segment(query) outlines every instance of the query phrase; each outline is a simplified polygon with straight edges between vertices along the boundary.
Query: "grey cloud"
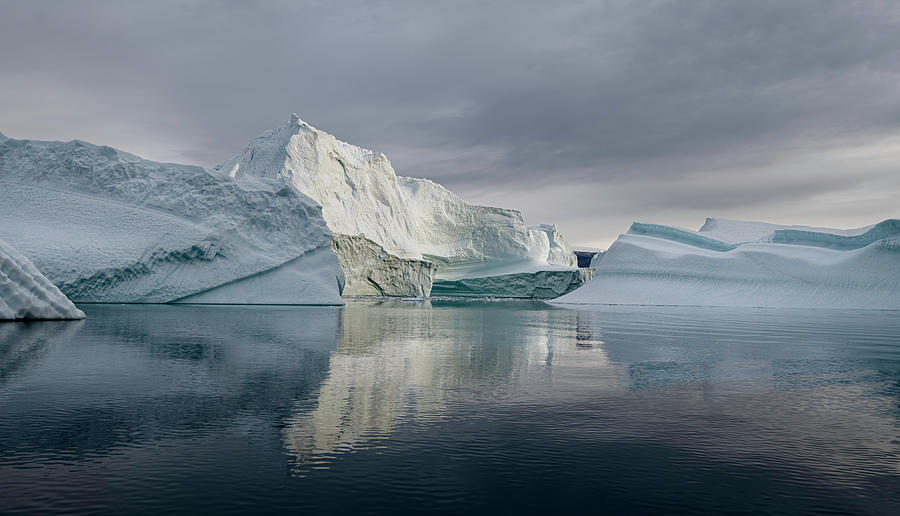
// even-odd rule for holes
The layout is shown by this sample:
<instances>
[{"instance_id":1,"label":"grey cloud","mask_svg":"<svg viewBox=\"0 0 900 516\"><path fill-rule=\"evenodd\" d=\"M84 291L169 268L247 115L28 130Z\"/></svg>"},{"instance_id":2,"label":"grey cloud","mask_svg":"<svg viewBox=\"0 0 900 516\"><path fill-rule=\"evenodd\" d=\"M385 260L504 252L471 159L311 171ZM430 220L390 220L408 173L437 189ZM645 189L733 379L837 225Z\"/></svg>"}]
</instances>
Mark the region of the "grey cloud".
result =
<instances>
[{"instance_id":1,"label":"grey cloud","mask_svg":"<svg viewBox=\"0 0 900 516\"><path fill-rule=\"evenodd\" d=\"M782 201L784 217L814 213L816 196L866 188L884 174L883 166L821 163L799 172L787 166L802 156L827 151L850 136L877 139L900 131L900 7L890 2L797 1L587 2L558 5L548 2L186 2L37 1L0 3L1 112L0 129L13 137L80 138L113 145L153 158L215 164L239 152L251 137L284 121L292 111L342 139L387 153L400 174L430 177L474 200L523 209L527 216L554 215L575 241L605 241L622 229L604 221L672 216L706 209L741 213ZM588 228L566 198L540 197L559 188L567 184L596 200L596 222ZM766 176L769 188L750 188L743 179L749 169ZM653 181L669 187L670 195L654 195Z\"/></svg>"}]
</instances>

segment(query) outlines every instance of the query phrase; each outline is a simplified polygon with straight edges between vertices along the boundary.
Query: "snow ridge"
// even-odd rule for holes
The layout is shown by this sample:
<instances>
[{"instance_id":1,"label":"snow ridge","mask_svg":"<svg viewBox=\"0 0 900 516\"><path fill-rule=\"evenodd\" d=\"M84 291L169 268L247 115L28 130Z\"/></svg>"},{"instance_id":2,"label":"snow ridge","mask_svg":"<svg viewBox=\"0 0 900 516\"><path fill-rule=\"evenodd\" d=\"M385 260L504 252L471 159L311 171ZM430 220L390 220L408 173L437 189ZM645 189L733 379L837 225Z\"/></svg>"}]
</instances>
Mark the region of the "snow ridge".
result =
<instances>
[{"instance_id":1,"label":"snow ridge","mask_svg":"<svg viewBox=\"0 0 900 516\"><path fill-rule=\"evenodd\" d=\"M696 232L671 226L634 222L629 230L630 234L650 236L714 251L724 252L734 250L736 246L717 239L708 237Z\"/></svg>"},{"instance_id":2,"label":"snow ridge","mask_svg":"<svg viewBox=\"0 0 900 516\"><path fill-rule=\"evenodd\" d=\"M831 249L848 250L859 249L880 240L900 234L900 220L889 219L870 227L866 232L847 236L838 234L808 230L786 229L775 230L769 242L777 243L823 247Z\"/></svg>"}]
</instances>

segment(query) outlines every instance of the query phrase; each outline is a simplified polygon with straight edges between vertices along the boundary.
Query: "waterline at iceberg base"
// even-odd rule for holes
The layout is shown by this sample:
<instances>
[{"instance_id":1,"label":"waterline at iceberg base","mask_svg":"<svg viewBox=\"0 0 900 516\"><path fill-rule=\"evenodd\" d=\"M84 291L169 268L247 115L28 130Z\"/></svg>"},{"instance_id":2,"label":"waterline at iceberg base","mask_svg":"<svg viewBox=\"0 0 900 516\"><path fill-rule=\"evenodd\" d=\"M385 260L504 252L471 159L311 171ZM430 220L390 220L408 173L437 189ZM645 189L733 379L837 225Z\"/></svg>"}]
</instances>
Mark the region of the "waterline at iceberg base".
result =
<instances>
[{"instance_id":1,"label":"waterline at iceberg base","mask_svg":"<svg viewBox=\"0 0 900 516\"><path fill-rule=\"evenodd\" d=\"M244 153L212 170L194 166L155 162L109 147L78 141L61 142L11 139L0 134L0 203L6 210L0 236L30 258L55 286L77 303L342 304L341 296L428 297L434 281L468 281L465 294L480 297L547 297L566 292L584 280L586 274L577 270L575 257L555 225L527 226L519 211L468 204L442 186L429 180L397 176L385 155L348 144L304 122L295 114L287 123L252 140Z\"/></svg>"}]
</instances>

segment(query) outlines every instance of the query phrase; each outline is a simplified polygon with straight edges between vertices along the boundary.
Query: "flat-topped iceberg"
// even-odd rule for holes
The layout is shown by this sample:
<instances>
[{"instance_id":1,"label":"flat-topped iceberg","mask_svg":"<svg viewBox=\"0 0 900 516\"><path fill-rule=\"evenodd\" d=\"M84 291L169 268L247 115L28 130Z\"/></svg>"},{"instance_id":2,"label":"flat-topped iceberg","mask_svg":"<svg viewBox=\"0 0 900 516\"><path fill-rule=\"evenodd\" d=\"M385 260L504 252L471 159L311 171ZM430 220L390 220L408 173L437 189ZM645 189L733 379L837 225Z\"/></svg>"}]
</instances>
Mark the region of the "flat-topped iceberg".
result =
<instances>
[{"instance_id":1,"label":"flat-topped iceberg","mask_svg":"<svg viewBox=\"0 0 900 516\"><path fill-rule=\"evenodd\" d=\"M216 167L222 174L240 180L262 178L286 182L321 204L324 219L335 234L364 239L396 259L389 264L396 273L393 280L372 285L372 257L382 251L363 252L359 245L335 245L347 279L348 294L362 291L374 293L389 285L385 292L420 292L427 296L432 283L501 274L523 273L527 275L539 270L556 271L564 267L567 279L577 272L575 257L554 225L527 227L518 211L469 204L442 186L429 180L397 176L389 161L384 155L343 142L325 132L315 128L293 115L287 123L254 139L241 155ZM422 260L435 264L437 269L429 270L421 266ZM534 288L519 291L521 298Z\"/></svg>"},{"instance_id":2,"label":"flat-topped iceberg","mask_svg":"<svg viewBox=\"0 0 900 516\"><path fill-rule=\"evenodd\" d=\"M165 302L230 303L341 304L342 273L331 247L332 236L317 204L307 196L280 182L261 179L239 182L198 167L154 162L108 147L78 141L54 142L1 138L0 143L0 210L4 214L0 236L28 257L68 297L77 302L161 303Z\"/></svg>"},{"instance_id":3,"label":"flat-topped iceberg","mask_svg":"<svg viewBox=\"0 0 900 516\"><path fill-rule=\"evenodd\" d=\"M786 307L804 307L900 309L900 220L891 219L863 228L844 230L713 219L708 219L699 232L662 225L636 223L611 246L593 265L596 269L592 283L555 300L560 303Z\"/></svg>"},{"instance_id":4,"label":"flat-topped iceberg","mask_svg":"<svg viewBox=\"0 0 900 516\"><path fill-rule=\"evenodd\" d=\"M55 286L38 270L30 260L4 241L0 240L0 321L35 319L47 320L54 319L83 319L86 315L80 310Z\"/></svg>"}]
</instances>

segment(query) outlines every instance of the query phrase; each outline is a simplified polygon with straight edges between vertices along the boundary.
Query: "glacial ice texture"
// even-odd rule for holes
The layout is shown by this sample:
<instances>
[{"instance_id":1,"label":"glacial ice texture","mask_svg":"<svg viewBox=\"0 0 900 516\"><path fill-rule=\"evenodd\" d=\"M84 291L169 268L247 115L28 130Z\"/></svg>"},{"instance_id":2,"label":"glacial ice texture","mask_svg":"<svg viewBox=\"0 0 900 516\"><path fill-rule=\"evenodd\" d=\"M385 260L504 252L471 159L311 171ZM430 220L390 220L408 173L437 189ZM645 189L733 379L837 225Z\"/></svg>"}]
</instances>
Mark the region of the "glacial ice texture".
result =
<instances>
[{"instance_id":1,"label":"glacial ice texture","mask_svg":"<svg viewBox=\"0 0 900 516\"><path fill-rule=\"evenodd\" d=\"M549 299L556 298L572 291L590 281L593 275L593 270L589 268L546 270L531 272L523 272L482 277L465 278L456 280L440 280L435 282L431 293L433 297L502 298L516 298Z\"/></svg>"},{"instance_id":2,"label":"glacial ice texture","mask_svg":"<svg viewBox=\"0 0 900 516\"><path fill-rule=\"evenodd\" d=\"M295 115L287 123L254 139L241 155L217 167L218 172L233 178L262 178L287 182L319 203L328 226L336 235L361 236L381 247L388 254L403 260L426 260L437 265L435 279L451 280L517 272L552 265L575 268L575 257L555 226L545 225L528 228L518 211L468 204L442 186L426 179L398 177L386 156L338 140L333 136L309 125ZM349 293L363 285L362 276L345 268L352 277ZM405 285L401 289L417 288L415 282Z\"/></svg>"},{"instance_id":3,"label":"glacial ice texture","mask_svg":"<svg viewBox=\"0 0 900 516\"><path fill-rule=\"evenodd\" d=\"M80 310L34 266L32 262L7 243L0 239L0 321L31 319L83 319L86 315Z\"/></svg>"},{"instance_id":4,"label":"glacial ice texture","mask_svg":"<svg viewBox=\"0 0 900 516\"><path fill-rule=\"evenodd\" d=\"M73 301L148 303L173 302L339 304L343 275L331 250L331 234L316 203L294 189L277 182L261 180L240 182L197 167L149 161L112 148L78 141L58 142L5 139L0 140L0 210L4 220L0 236L30 258L50 280Z\"/></svg>"},{"instance_id":5,"label":"glacial ice texture","mask_svg":"<svg viewBox=\"0 0 900 516\"><path fill-rule=\"evenodd\" d=\"M709 219L699 232L659 225L635 223L628 233L621 235L596 264L595 278L588 285L556 300L561 303L729 306L900 309L900 221L892 219L865 228L843 230Z\"/></svg>"},{"instance_id":6,"label":"glacial ice texture","mask_svg":"<svg viewBox=\"0 0 900 516\"><path fill-rule=\"evenodd\" d=\"M430 295L436 266L430 262L423 260L399 258L386 252L381 246L362 236L335 235L333 242L333 249L345 274L344 296L381 296L404 297L426 297Z\"/></svg>"}]
</instances>

